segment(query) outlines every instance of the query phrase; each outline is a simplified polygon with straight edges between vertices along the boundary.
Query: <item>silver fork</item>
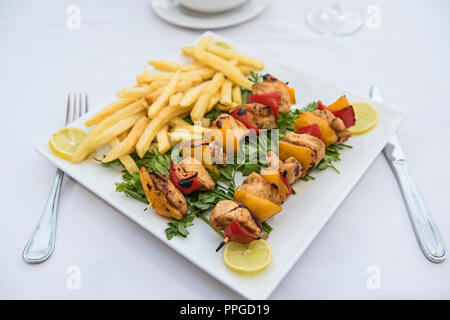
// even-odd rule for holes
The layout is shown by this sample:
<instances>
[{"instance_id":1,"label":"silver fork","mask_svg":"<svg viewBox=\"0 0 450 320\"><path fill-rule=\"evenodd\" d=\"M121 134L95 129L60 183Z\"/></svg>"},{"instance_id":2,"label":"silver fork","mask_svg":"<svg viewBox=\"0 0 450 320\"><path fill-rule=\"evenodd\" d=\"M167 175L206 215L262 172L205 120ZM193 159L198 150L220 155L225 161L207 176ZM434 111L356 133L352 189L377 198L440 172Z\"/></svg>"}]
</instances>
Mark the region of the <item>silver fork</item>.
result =
<instances>
[{"instance_id":1,"label":"silver fork","mask_svg":"<svg viewBox=\"0 0 450 320\"><path fill-rule=\"evenodd\" d=\"M27 263L34 264L42 263L48 259L53 252L55 244L56 227L59 198L62 181L65 173L59 169L57 169L52 188L44 210L38 224L26 245L23 252L23 258ZM67 105L65 121L65 126L80 117L88 111L88 101L87 94L78 93L73 95L69 94L67 98Z\"/></svg>"}]
</instances>

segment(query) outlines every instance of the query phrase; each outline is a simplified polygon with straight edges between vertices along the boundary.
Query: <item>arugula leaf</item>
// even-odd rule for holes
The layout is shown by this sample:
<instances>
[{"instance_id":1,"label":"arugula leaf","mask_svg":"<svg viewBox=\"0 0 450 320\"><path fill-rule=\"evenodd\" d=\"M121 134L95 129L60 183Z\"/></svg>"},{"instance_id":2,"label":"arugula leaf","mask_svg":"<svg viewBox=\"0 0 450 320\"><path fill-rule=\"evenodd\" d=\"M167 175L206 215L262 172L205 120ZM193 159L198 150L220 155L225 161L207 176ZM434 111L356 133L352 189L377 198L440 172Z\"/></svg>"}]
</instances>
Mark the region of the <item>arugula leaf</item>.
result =
<instances>
[{"instance_id":1,"label":"arugula leaf","mask_svg":"<svg viewBox=\"0 0 450 320\"><path fill-rule=\"evenodd\" d=\"M215 108L213 108L213 109L204 115L204 117L209 119L211 120L213 120L217 119L218 116L222 113L224 112Z\"/></svg>"},{"instance_id":2,"label":"arugula leaf","mask_svg":"<svg viewBox=\"0 0 450 320\"><path fill-rule=\"evenodd\" d=\"M317 103L315 102L311 102L305 107L301 109L296 109L286 113L280 113L276 123L279 130L280 138L281 140L287 132L294 131L294 124L295 120L299 117L302 112L309 112L313 111L318 108L317 107Z\"/></svg>"},{"instance_id":3,"label":"arugula leaf","mask_svg":"<svg viewBox=\"0 0 450 320\"><path fill-rule=\"evenodd\" d=\"M123 182L119 183L115 183L116 187L115 191L119 192L123 192L127 197L131 197L148 204L148 202L141 184L140 179L139 173L135 173L131 175L125 171L122 178Z\"/></svg>"},{"instance_id":4,"label":"arugula leaf","mask_svg":"<svg viewBox=\"0 0 450 320\"><path fill-rule=\"evenodd\" d=\"M316 168L320 170L324 170L328 168L332 168L334 170L338 173L340 173L340 172L334 165L334 163L341 160L339 150L341 150L345 148L351 148L353 147L345 144L335 144L327 147L325 152L325 156L324 157L317 166Z\"/></svg>"},{"instance_id":5,"label":"arugula leaf","mask_svg":"<svg viewBox=\"0 0 450 320\"><path fill-rule=\"evenodd\" d=\"M165 229L166 237L170 241L174 236L179 235L183 237L187 237L190 234L187 228L193 225L193 222L194 216L190 214L184 216L181 220L171 219L171 220L168 224L168 228Z\"/></svg>"},{"instance_id":6,"label":"arugula leaf","mask_svg":"<svg viewBox=\"0 0 450 320\"><path fill-rule=\"evenodd\" d=\"M262 80L262 76L261 76L257 73L252 70L250 72L250 76L248 78L250 81L256 83L261 81Z\"/></svg>"}]
</instances>

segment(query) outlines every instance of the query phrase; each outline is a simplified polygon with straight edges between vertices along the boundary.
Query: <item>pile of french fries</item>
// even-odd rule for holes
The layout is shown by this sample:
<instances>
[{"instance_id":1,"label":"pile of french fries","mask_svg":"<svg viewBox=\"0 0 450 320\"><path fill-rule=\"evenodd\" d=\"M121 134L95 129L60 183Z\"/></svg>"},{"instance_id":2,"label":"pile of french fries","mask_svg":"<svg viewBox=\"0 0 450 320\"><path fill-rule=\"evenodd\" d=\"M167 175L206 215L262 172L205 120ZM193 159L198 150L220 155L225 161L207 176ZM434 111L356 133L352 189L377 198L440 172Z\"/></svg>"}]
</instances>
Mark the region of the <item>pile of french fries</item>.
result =
<instances>
[{"instance_id":1,"label":"pile of french fries","mask_svg":"<svg viewBox=\"0 0 450 320\"><path fill-rule=\"evenodd\" d=\"M119 90L116 94L120 100L111 103L84 123L92 128L78 147L71 161L77 163L82 161L94 150L106 144L112 148L101 161L108 162L119 159L129 173L138 172L138 168L130 154L136 152L141 158L155 146L162 155L179 142L201 138L209 129L209 120L203 116L214 108L226 111L242 103L241 88L252 90L252 82L247 79L251 71L264 69L264 64L252 57L236 52L232 47L221 42L212 42L210 36L204 36L197 46L182 47L182 52L193 60L188 64L180 64L165 60L153 60L147 63L159 71L150 73L146 65L143 73L137 76L136 86ZM194 125L182 120L190 115Z\"/></svg>"}]
</instances>

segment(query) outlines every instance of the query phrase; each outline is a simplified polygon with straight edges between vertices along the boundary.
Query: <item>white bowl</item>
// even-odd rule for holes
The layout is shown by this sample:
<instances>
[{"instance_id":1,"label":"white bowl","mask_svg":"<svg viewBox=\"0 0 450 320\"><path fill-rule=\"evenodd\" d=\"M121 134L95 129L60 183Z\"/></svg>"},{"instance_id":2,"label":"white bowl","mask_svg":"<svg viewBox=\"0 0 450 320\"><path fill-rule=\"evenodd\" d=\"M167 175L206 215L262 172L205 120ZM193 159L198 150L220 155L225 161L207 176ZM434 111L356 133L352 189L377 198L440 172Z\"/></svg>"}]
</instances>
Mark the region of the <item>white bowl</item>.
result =
<instances>
[{"instance_id":1,"label":"white bowl","mask_svg":"<svg viewBox=\"0 0 450 320\"><path fill-rule=\"evenodd\" d=\"M230 10L239 6L246 2L248 0L178 0L179 4L189 9L200 12L211 13L215 13Z\"/></svg>"}]
</instances>

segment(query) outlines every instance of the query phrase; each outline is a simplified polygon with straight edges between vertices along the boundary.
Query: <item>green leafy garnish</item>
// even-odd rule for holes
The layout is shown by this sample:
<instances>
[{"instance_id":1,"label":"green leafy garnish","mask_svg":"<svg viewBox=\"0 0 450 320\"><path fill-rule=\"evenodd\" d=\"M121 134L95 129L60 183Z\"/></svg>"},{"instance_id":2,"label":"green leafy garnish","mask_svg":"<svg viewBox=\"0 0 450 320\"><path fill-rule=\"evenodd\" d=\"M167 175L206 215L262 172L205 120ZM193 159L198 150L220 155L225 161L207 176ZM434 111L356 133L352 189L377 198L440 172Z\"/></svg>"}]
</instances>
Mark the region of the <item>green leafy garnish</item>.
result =
<instances>
[{"instance_id":1,"label":"green leafy garnish","mask_svg":"<svg viewBox=\"0 0 450 320\"><path fill-rule=\"evenodd\" d=\"M316 102L312 102L302 109L296 109L286 113L280 113L276 123L279 130L280 138L281 140L287 132L294 131L294 123L296 119L300 116L301 112L309 112L313 111L317 108L317 104Z\"/></svg>"},{"instance_id":2,"label":"green leafy garnish","mask_svg":"<svg viewBox=\"0 0 450 320\"><path fill-rule=\"evenodd\" d=\"M168 228L165 229L166 236L168 240L171 240L174 236L179 235L183 237L187 237L189 235L189 231L186 229L194 224L193 223L194 216L190 214L184 216L181 220L171 219L171 220L168 224Z\"/></svg>"},{"instance_id":3,"label":"green leafy garnish","mask_svg":"<svg viewBox=\"0 0 450 320\"><path fill-rule=\"evenodd\" d=\"M132 175L125 171L122 177L123 181L124 182L116 183L116 187L115 191L119 192L123 192L127 197L131 197L148 204L148 202L146 198L145 193L141 185L140 176L138 172L132 174Z\"/></svg>"},{"instance_id":4,"label":"green leafy garnish","mask_svg":"<svg viewBox=\"0 0 450 320\"><path fill-rule=\"evenodd\" d=\"M328 168L332 168L334 170L338 173L340 173L340 171L334 166L334 162L341 161L339 149L340 150L341 150L345 148L351 148L353 147L345 144L335 144L327 147L326 150L324 158L319 163L316 168L320 170L324 170Z\"/></svg>"}]
</instances>

